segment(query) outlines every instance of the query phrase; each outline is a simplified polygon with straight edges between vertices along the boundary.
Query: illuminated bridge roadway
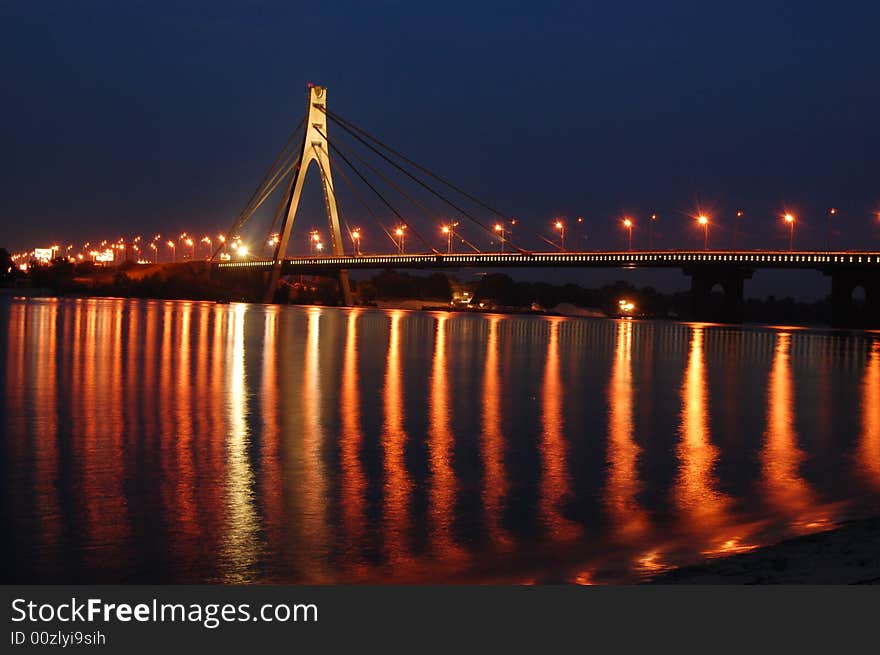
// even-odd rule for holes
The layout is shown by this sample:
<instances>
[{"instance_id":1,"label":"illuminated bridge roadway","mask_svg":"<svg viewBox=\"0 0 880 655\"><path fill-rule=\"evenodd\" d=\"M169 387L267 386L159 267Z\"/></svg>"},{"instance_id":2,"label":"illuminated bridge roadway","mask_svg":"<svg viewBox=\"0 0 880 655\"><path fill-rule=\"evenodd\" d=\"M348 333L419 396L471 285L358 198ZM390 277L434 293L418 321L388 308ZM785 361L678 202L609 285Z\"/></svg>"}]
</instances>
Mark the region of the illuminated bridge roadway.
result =
<instances>
[{"instance_id":1,"label":"illuminated bridge roadway","mask_svg":"<svg viewBox=\"0 0 880 655\"><path fill-rule=\"evenodd\" d=\"M315 256L286 258L281 261L281 275L302 274L337 276L342 270L381 269L539 268L570 267L593 268L679 268L692 278L691 291L695 318L702 320L740 321L742 313L744 280L750 278L756 269L807 269L818 270L831 277L833 324L842 327L880 327L880 251L781 251L642 250L638 251L585 251L441 254L385 254L346 256ZM269 259L215 262L218 272L270 271L277 261ZM854 302L854 292L861 287L865 292L865 303ZM724 294L720 305L711 298L717 288Z\"/></svg>"}]
</instances>

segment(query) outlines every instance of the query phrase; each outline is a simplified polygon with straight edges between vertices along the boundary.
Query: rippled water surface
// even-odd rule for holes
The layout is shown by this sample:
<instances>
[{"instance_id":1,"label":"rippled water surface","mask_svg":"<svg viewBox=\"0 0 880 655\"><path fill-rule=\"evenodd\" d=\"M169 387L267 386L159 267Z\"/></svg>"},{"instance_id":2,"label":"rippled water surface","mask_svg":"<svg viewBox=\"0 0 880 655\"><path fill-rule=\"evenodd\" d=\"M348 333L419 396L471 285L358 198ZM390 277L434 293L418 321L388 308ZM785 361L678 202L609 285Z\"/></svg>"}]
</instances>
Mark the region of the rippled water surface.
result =
<instances>
[{"instance_id":1,"label":"rippled water surface","mask_svg":"<svg viewBox=\"0 0 880 655\"><path fill-rule=\"evenodd\" d=\"M2 435L3 582L623 582L705 556L740 551L880 510L880 334L647 322L105 299L31 300L0 302L0 427Z\"/></svg>"}]
</instances>

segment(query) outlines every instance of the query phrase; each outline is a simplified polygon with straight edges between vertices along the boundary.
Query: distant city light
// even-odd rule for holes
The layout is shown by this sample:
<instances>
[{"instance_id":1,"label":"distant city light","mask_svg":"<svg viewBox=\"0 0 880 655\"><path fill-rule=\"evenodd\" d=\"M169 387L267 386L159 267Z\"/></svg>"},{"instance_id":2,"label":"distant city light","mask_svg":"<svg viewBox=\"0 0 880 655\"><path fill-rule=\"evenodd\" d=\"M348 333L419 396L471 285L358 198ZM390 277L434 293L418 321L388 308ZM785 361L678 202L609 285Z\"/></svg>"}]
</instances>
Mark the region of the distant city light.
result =
<instances>
[{"instance_id":1,"label":"distant city light","mask_svg":"<svg viewBox=\"0 0 880 655\"><path fill-rule=\"evenodd\" d=\"M49 263L53 259L53 255L54 251L53 248L35 248L33 254L34 259L38 262L43 263Z\"/></svg>"}]
</instances>

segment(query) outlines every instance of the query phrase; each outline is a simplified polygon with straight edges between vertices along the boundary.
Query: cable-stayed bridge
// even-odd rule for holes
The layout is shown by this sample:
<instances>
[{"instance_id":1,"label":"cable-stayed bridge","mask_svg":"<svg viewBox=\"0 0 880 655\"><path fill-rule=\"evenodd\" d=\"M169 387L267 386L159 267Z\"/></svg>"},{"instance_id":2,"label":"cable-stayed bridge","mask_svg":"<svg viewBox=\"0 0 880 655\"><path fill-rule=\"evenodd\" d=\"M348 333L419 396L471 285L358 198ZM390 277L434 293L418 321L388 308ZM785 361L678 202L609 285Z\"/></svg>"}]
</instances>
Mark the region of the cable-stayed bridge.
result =
<instances>
[{"instance_id":1,"label":"cable-stayed bridge","mask_svg":"<svg viewBox=\"0 0 880 655\"><path fill-rule=\"evenodd\" d=\"M305 117L300 121L228 232L231 238L241 232L270 197L279 196L264 240L275 248L272 257L239 256L222 259L219 246L212 257L218 272L253 272L265 274L265 302L272 301L281 276L306 273L336 277L345 304L352 304L348 271L363 269L420 269L581 267L586 268L678 268L690 275L694 317L735 322L741 320L744 283L758 269L816 269L831 277L833 324L842 327L880 327L880 251L795 251L793 217L788 217L793 235L790 250L647 250L591 251L565 249L565 228L560 222L560 241L552 240L390 147L366 131L328 109L326 88L312 85ZM330 251L301 256L286 256L301 201L306 174L313 163L319 172L330 240ZM360 207L362 216L368 216L388 240L389 252L363 254L360 248L361 228L351 226L339 210L333 170ZM446 253L435 248L412 217L416 213L439 225L447 237ZM381 163L373 163L349 145L328 137L330 122ZM484 252L464 235L463 224L474 233L485 233L494 240L496 251ZM523 236L550 249L525 248ZM438 219L437 203L447 215L454 215L457 220ZM854 303L854 292L860 288L864 291L864 303ZM711 295L719 289L724 294L720 307ZM467 251L453 253L453 242ZM409 209L401 209L401 198Z\"/></svg>"}]
</instances>

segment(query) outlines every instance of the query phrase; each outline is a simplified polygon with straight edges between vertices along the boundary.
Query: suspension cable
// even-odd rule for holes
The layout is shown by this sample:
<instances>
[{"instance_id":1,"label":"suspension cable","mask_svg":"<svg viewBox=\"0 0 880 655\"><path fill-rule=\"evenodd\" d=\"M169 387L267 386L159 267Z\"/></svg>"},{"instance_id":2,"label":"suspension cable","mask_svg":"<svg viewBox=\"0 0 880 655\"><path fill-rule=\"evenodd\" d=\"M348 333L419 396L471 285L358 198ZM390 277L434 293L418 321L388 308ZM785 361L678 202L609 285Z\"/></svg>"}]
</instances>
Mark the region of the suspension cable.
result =
<instances>
[{"instance_id":1,"label":"suspension cable","mask_svg":"<svg viewBox=\"0 0 880 655\"><path fill-rule=\"evenodd\" d=\"M335 189L321 161L320 157L314 157L319 167L322 177L322 185L326 184L329 188L330 193L336 202L337 218L339 217L338 199L336 197ZM330 218L329 197L325 188L325 206L328 215L328 219ZM346 219L343 217L343 221L347 231L351 237L351 231ZM331 245L334 240L332 221L331 220L330 231ZM345 248L344 242L339 244L344 256ZM340 233L340 240L342 240L342 236ZM329 152L328 154L328 162L329 160Z\"/></svg>"},{"instance_id":2,"label":"suspension cable","mask_svg":"<svg viewBox=\"0 0 880 655\"><path fill-rule=\"evenodd\" d=\"M363 136L402 160L436 180L495 215L512 222L515 220L509 214L496 209L466 191L440 175L435 173L411 159L336 113L324 108L322 110L340 126L400 170L423 185L420 181L365 142L360 136ZM526 228L530 232L543 241L556 248L560 246L532 229ZM506 241L522 253L528 252L516 244L514 240L510 238ZM476 221L485 231L492 233L483 224ZM466 213L463 214L472 220L476 220ZM449 200L443 200L449 204Z\"/></svg>"},{"instance_id":3,"label":"suspension cable","mask_svg":"<svg viewBox=\"0 0 880 655\"><path fill-rule=\"evenodd\" d=\"M438 251L430 245L418 231L407 222L404 218L390 203L364 176L336 146L335 143L331 142L325 135L321 135L327 140L329 147L336 152L349 167L379 198L388 209L394 213L405 227L410 228L415 236L422 241L427 248L436 253Z\"/></svg>"},{"instance_id":4,"label":"suspension cable","mask_svg":"<svg viewBox=\"0 0 880 655\"><path fill-rule=\"evenodd\" d=\"M280 181L278 177L279 172L287 168L291 155L288 151L305 122L305 116L303 116L289 136L285 143L260 181L242 210L227 233L229 237L233 236L253 214L256 210L268 196L262 192L266 187L267 181L271 179L274 183L273 190ZM214 251L211 257L212 260L216 258L223 246L221 243ZM279 161L284 163L279 167ZM261 199L255 205L256 199Z\"/></svg>"},{"instance_id":5,"label":"suspension cable","mask_svg":"<svg viewBox=\"0 0 880 655\"><path fill-rule=\"evenodd\" d=\"M331 112L327 111L327 115L337 123L342 128L365 146L408 177L477 225L487 233L493 236L493 231L481 221L437 191L422 180L408 171L375 147L356 132L351 129L344 123L340 122L338 118Z\"/></svg>"},{"instance_id":6,"label":"suspension cable","mask_svg":"<svg viewBox=\"0 0 880 655\"><path fill-rule=\"evenodd\" d=\"M431 220L437 220L432 212L419 201L415 198L409 195L392 180L375 167L365 160L354 151L344 147L339 142L333 144L341 151L345 151L387 184L401 195ZM461 239L477 251L480 252L480 250L465 240Z\"/></svg>"},{"instance_id":7,"label":"suspension cable","mask_svg":"<svg viewBox=\"0 0 880 655\"><path fill-rule=\"evenodd\" d=\"M338 165L338 160L328 152L328 157L332 164L336 163L335 170L342 178L347 187L363 207L392 243L396 246L396 241L390 232L368 204L363 198L345 172L343 167Z\"/></svg>"},{"instance_id":8,"label":"suspension cable","mask_svg":"<svg viewBox=\"0 0 880 655\"><path fill-rule=\"evenodd\" d=\"M299 160L290 175L289 181L284 192L279 199L279 203L268 231L267 237L273 237L274 229L287 205L288 199L291 195L293 191L293 187L297 178L297 173L299 165Z\"/></svg>"}]
</instances>

